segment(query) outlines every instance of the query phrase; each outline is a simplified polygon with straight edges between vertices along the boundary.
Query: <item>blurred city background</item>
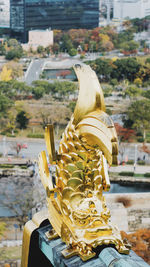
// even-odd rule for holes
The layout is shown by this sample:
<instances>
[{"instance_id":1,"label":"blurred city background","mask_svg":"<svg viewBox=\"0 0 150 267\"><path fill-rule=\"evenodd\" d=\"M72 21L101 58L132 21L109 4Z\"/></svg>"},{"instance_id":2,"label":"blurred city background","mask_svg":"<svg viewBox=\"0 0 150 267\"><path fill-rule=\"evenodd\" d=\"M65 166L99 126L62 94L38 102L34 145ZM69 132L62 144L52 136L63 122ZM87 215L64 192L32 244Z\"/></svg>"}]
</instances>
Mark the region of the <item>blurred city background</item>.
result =
<instances>
[{"instance_id":1,"label":"blurred city background","mask_svg":"<svg viewBox=\"0 0 150 267\"><path fill-rule=\"evenodd\" d=\"M46 150L44 138L44 126L49 123L54 125L55 133L55 146L58 151L60 138L70 118L75 106L78 95L78 83L73 68L75 64L89 64L97 75L104 93L107 112L114 121L118 137L119 149L118 166L108 166L111 185L111 191L105 195L112 214L112 219L132 245L132 249L147 262L150 264L150 175L150 0L4 0L0 0L0 266L20 266L22 235L24 223L32 218L33 214L45 207L45 193L39 177L38 168L38 155L42 150ZM51 175L55 175L55 168L49 165Z\"/></svg>"}]
</instances>

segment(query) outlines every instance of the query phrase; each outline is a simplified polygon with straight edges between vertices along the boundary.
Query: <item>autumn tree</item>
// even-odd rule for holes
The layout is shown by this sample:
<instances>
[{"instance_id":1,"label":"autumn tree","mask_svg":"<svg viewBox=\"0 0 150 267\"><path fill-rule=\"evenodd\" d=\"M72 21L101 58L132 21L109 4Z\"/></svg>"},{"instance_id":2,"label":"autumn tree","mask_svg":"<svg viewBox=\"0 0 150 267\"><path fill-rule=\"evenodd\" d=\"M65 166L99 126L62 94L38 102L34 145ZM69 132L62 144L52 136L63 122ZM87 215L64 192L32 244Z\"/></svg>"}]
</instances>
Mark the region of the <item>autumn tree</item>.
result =
<instances>
[{"instance_id":1,"label":"autumn tree","mask_svg":"<svg viewBox=\"0 0 150 267\"><path fill-rule=\"evenodd\" d=\"M150 149L148 145L145 144L147 143L143 143L142 146L139 147L139 151L146 153L148 156L149 158L150 154Z\"/></svg>"},{"instance_id":2,"label":"autumn tree","mask_svg":"<svg viewBox=\"0 0 150 267\"><path fill-rule=\"evenodd\" d=\"M6 64L7 69L10 70L11 70L11 75L12 79L16 79L22 76L23 76L23 66L21 64L14 61L10 61L10 62Z\"/></svg>"},{"instance_id":3,"label":"autumn tree","mask_svg":"<svg viewBox=\"0 0 150 267\"><path fill-rule=\"evenodd\" d=\"M146 262L150 264L150 229L140 229L136 231L136 232L128 234L122 231L121 230L121 235L123 239L126 238L131 245L134 252L139 256L143 258Z\"/></svg>"},{"instance_id":4,"label":"autumn tree","mask_svg":"<svg viewBox=\"0 0 150 267\"><path fill-rule=\"evenodd\" d=\"M21 152L22 149L27 149L27 145L22 143L16 143L18 142L14 143L11 145L11 147L14 151L15 150L17 157L18 157L20 152Z\"/></svg>"},{"instance_id":5,"label":"autumn tree","mask_svg":"<svg viewBox=\"0 0 150 267\"><path fill-rule=\"evenodd\" d=\"M2 72L0 74L0 79L1 81L5 81L6 82L11 80L12 78L12 70L7 68L5 65L4 65L2 69Z\"/></svg>"},{"instance_id":6,"label":"autumn tree","mask_svg":"<svg viewBox=\"0 0 150 267\"><path fill-rule=\"evenodd\" d=\"M132 141L132 139L135 135L135 130L131 129L124 128L124 127L117 123L115 123L115 126L117 134L119 141L119 143L123 141L127 141L128 142Z\"/></svg>"},{"instance_id":7,"label":"autumn tree","mask_svg":"<svg viewBox=\"0 0 150 267\"><path fill-rule=\"evenodd\" d=\"M0 241L6 229L6 224L4 222L0 222Z\"/></svg>"},{"instance_id":8,"label":"autumn tree","mask_svg":"<svg viewBox=\"0 0 150 267\"><path fill-rule=\"evenodd\" d=\"M56 74L57 77L62 77L63 79L67 78L65 77L71 74L71 71L69 70L63 70L61 71L60 71L57 73Z\"/></svg>"}]
</instances>

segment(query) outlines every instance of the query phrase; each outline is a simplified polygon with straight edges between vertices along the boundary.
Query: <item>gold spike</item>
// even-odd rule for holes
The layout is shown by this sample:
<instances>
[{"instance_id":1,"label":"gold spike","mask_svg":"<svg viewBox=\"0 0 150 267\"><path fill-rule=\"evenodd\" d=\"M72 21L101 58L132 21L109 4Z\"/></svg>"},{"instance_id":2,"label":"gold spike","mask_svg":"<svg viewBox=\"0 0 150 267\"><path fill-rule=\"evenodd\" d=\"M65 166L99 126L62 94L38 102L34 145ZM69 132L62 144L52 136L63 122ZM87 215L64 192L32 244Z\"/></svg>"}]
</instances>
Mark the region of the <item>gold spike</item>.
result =
<instances>
[{"instance_id":1,"label":"gold spike","mask_svg":"<svg viewBox=\"0 0 150 267\"><path fill-rule=\"evenodd\" d=\"M49 157L49 160L51 164L55 161L56 161L55 143L54 142L54 130L53 125L47 125L45 128L45 137L46 145Z\"/></svg>"}]
</instances>

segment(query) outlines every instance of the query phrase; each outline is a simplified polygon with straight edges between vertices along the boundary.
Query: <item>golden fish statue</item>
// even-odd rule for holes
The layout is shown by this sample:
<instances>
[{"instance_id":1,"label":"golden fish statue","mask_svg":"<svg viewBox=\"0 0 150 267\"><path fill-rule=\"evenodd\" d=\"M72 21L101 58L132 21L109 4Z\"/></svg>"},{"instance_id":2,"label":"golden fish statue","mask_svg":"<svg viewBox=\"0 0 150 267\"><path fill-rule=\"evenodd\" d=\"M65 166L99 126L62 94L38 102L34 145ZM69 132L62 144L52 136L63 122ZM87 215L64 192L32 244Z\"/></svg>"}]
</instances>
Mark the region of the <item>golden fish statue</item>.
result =
<instances>
[{"instance_id":1,"label":"golden fish statue","mask_svg":"<svg viewBox=\"0 0 150 267\"><path fill-rule=\"evenodd\" d=\"M50 174L45 151L41 152L39 159L39 167L41 179L47 193L48 217L51 224L54 230L49 233L49 238L60 236L65 243L70 246L61 252L66 258L74 255L79 255L83 261L85 261L95 256L95 252L92 249L100 245L106 245L113 244L119 252L127 254L129 251L122 241L118 228L110 222L110 212L106 205L105 198L102 192L110 190L110 184L107 169L107 161L110 165L117 162L118 146L116 132L112 120L105 112L105 107L103 93L96 75L94 71L88 65L75 65L74 69L79 81L79 95L75 110L60 142L58 155L55 152L54 143L53 128L51 124L46 127L46 143L49 156L49 160L51 164L56 164L56 184L53 183Z\"/></svg>"}]
</instances>

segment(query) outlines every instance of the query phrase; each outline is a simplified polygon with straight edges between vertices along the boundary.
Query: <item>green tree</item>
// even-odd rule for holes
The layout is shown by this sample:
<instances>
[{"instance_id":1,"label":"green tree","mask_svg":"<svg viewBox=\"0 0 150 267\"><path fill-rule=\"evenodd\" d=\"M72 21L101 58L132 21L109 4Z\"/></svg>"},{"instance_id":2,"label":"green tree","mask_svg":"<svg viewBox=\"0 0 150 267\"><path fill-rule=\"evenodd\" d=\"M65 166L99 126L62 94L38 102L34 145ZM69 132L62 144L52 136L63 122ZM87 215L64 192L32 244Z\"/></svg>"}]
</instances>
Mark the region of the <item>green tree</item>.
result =
<instances>
[{"instance_id":1,"label":"green tree","mask_svg":"<svg viewBox=\"0 0 150 267\"><path fill-rule=\"evenodd\" d=\"M0 44L0 55L5 55L6 51L5 46L2 44Z\"/></svg>"},{"instance_id":2,"label":"green tree","mask_svg":"<svg viewBox=\"0 0 150 267\"><path fill-rule=\"evenodd\" d=\"M39 87L34 87L32 91L33 94L36 99L38 99L42 98L45 92L44 88L41 86L37 86Z\"/></svg>"},{"instance_id":3,"label":"green tree","mask_svg":"<svg viewBox=\"0 0 150 267\"><path fill-rule=\"evenodd\" d=\"M3 235L6 229L6 224L4 222L0 222L0 241L1 239L1 238Z\"/></svg>"},{"instance_id":4,"label":"green tree","mask_svg":"<svg viewBox=\"0 0 150 267\"><path fill-rule=\"evenodd\" d=\"M132 40L127 42L126 42L122 44L122 49L124 49L126 51L134 51L138 49L139 47L139 43L135 42L137 41Z\"/></svg>"},{"instance_id":5,"label":"green tree","mask_svg":"<svg viewBox=\"0 0 150 267\"><path fill-rule=\"evenodd\" d=\"M132 121L132 127L138 131L141 131L143 133L143 137L145 141L146 130L149 129L150 129L150 123L149 125L150 119L150 100L139 100L134 102L133 102L129 108L128 107L126 122L128 119L131 123Z\"/></svg>"},{"instance_id":6,"label":"green tree","mask_svg":"<svg viewBox=\"0 0 150 267\"><path fill-rule=\"evenodd\" d=\"M148 57L145 62L146 64L150 64L150 57Z\"/></svg>"},{"instance_id":7,"label":"green tree","mask_svg":"<svg viewBox=\"0 0 150 267\"><path fill-rule=\"evenodd\" d=\"M44 47L40 45L40 46L37 47L37 53L42 54L44 51Z\"/></svg>"},{"instance_id":8,"label":"green tree","mask_svg":"<svg viewBox=\"0 0 150 267\"><path fill-rule=\"evenodd\" d=\"M50 83L47 81L36 80L38 81L33 81L32 84L34 87L43 87L45 93L48 94L52 93L54 87L53 83Z\"/></svg>"},{"instance_id":9,"label":"green tree","mask_svg":"<svg viewBox=\"0 0 150 267\"><path fill-rule=\"evenodd\" d=\"M29 114L22 110L20 111L19 111L16 117L16 121L18 125L19 128L22 129L26 129L29 122Z\"/></svg>"},{"instance_id":10,"label":"green tree","mask_svg":"<svg viewBox=\"0 0 150 267\"><path fill-rule=\"evenodd\" d=\"M72 56L76 56L77 54L77 50L73 48L69 50L69 55Z\"/></svg>"},{"instance_id":11,"label":"green tree","mask_svg":"<svg viewBox=\"0 0 150 267\"><path fill-rule=\"evenodd\" d=\"M146 90L148 91L144 91L142 94L143 96L149 99L150 99L150 90Z\"/></svg>"},{"instance_id":12,"label":"green tree","mask_svg":"<svg viewBox=\"0 0 150 267\"><path fill-rule=\"evenodd\" d=\"M60 49L61 51L65 51L65 49L68 53L73 47L73 45L71 40L68 34L63 34L63 35L60 42Z\"/></svg>"},{"instance_id":13,"label":"green tree","mask_svg":"<svg viewBox=\"0 0 150 267\"><path fill-rule=\"evenodd\" d=\"M141 96L142 90L139 88L134 86L130 86L126 88L125 93L126 97L128 95L130 98L139 96L140 94Z\"/></svg>"},{"instance_id":14,"label":"green tree","mask_svg":"<svg viewBox=\"0 0 150 267\"><path fill-rule=\"evenodd\" d=\"M113 66L114 68L112 60L108 59L103 59L99 58L93 61L86 61L85 63L91 66L92 69L96 71L97 74L101 81L109 81L111 76L112 70L113 72Z\"/></svg>"},{"instance_id":15,"label":"green tree","mask_svg":"<svg viewBox=\"0 0 150 267\"><path fill-rule=\"evenodd\" d=\"M136 76L140 69L141 65L136 59L137 58L122 58L124 59L119 59L117 60L113 63L115 67L113 69L111 75L112 78L116 78L119 81L124 79L128 79L129 81L133 82L136 77Z\"/></svg>"},{"instance_id":16,"label":"green tree","mask_svg":"<svg viewBox=\"0 0 150 267\"><path fill-rule=\"evenodd\" d=\"M6 53L6 56L5 56L7 60L12 60L16 58L18 58L18 59L22 57L23 56L23 52L22 48L18 49L12 49Z\"/></svg>"},{"instance_id":17,"label":"green tree","mask_svg":"<svg viewBox=\"0 0 150 267\"><path fill-rule=\"evenodd\" d=\"M71 102L70 102L68 106L71 110L73 112L75 108L76 104L77 103L73 101Z\"/></svg>"},{"instance_id":18,"label":"green tree","mask_svg":"<svg viewBox=\"0 0 150 267\"><path fill-rule=\"evenodd\" d=\"M7 110L11 107L12 103L12 102L7 96L3 95L0 94L0 119L2 116L6 116L6 114Z\"/></svg>"}]
</instances>

